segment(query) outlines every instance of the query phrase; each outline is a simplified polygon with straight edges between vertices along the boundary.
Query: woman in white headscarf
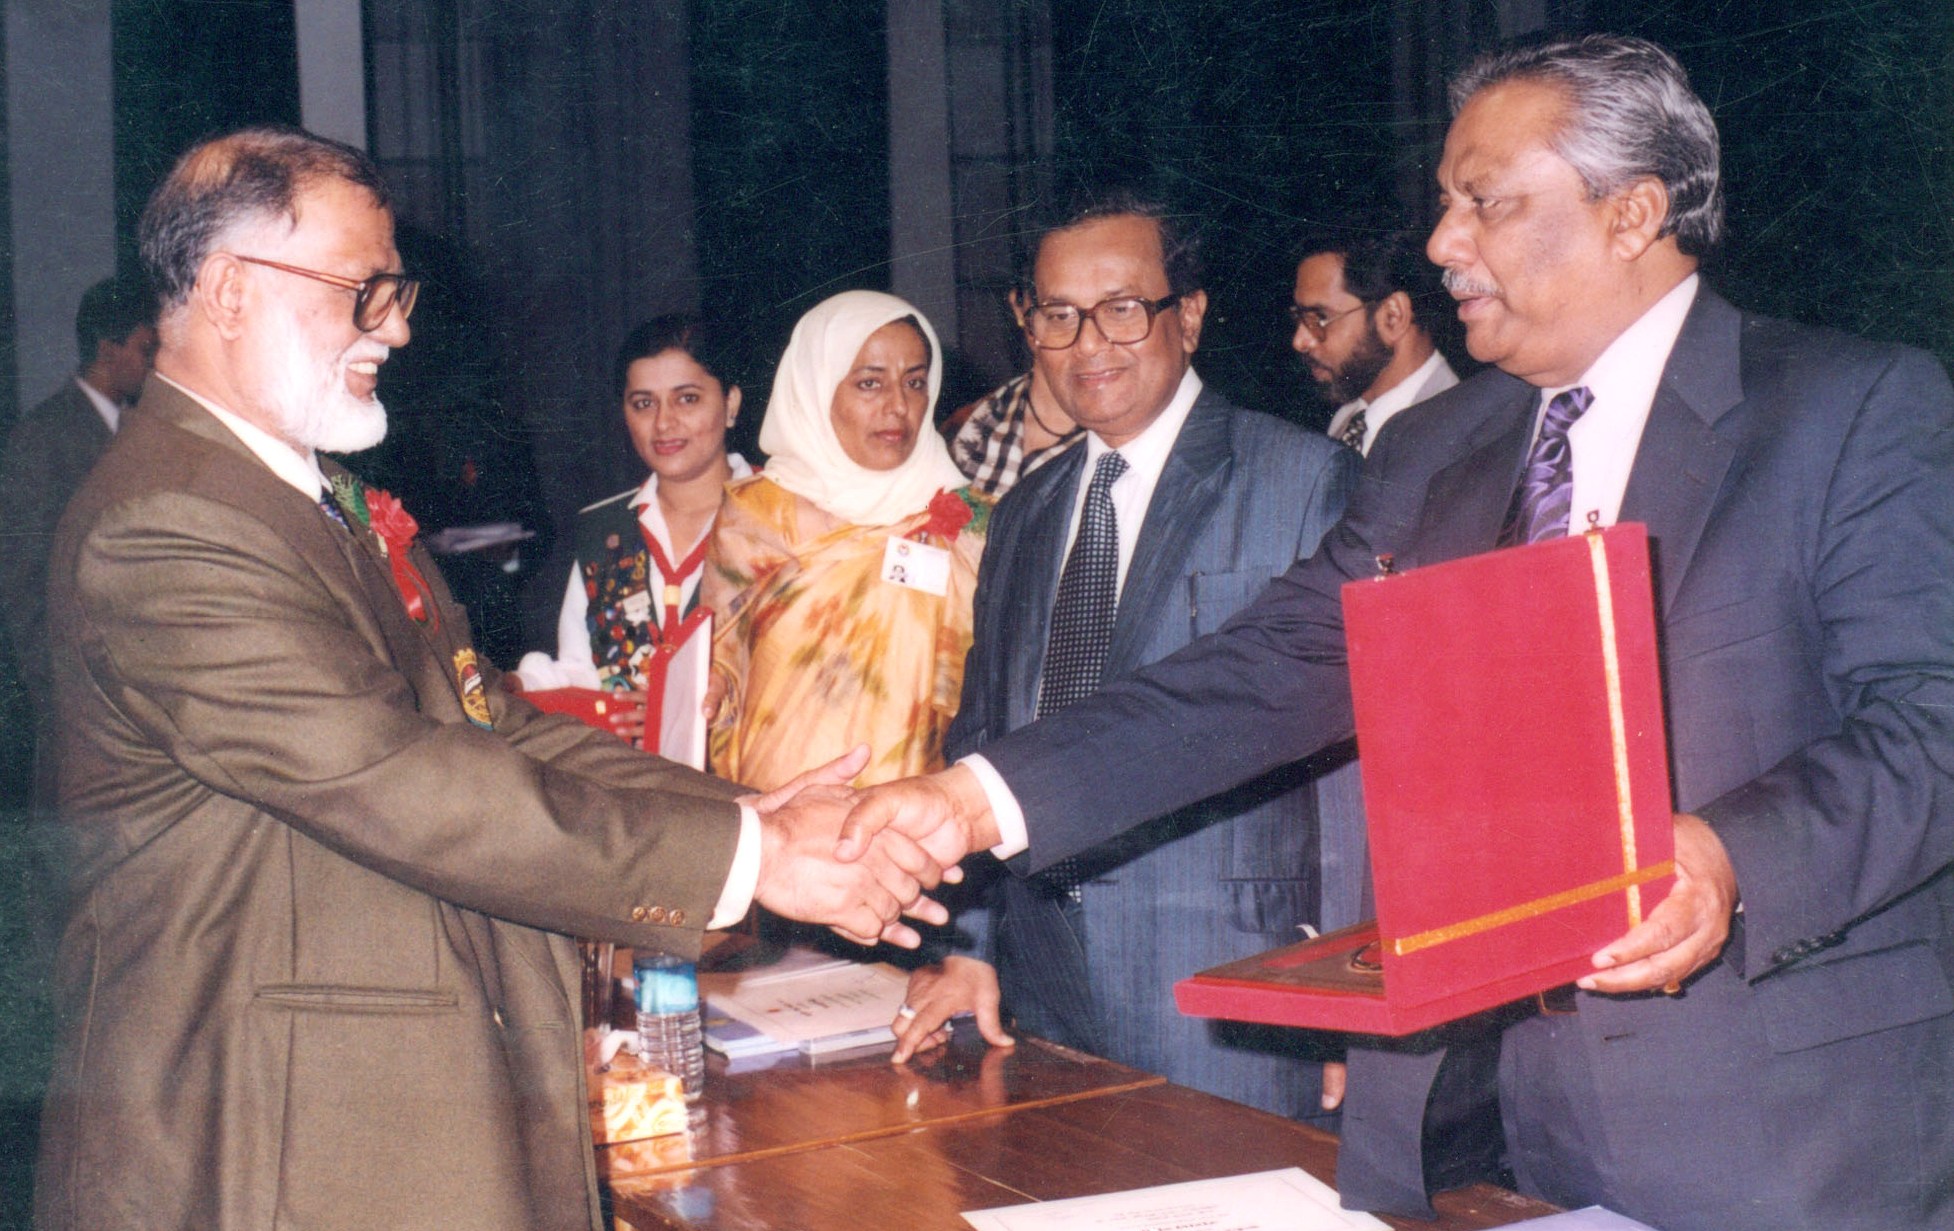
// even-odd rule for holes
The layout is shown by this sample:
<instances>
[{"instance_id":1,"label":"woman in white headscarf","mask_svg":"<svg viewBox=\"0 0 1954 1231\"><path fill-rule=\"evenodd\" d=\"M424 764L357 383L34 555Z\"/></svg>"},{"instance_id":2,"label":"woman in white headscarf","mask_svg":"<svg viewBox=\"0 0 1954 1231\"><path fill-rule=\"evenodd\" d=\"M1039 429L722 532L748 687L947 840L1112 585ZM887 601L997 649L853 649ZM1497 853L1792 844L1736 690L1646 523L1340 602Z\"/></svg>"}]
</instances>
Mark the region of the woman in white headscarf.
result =
<instances>
[{"instance_id":1,"label":"woman in white headscarf","mask_svg":"<svg viewBox=\"0 0 1954 1231\"><path fill-rule=\"evenodd\" d=\"M930 325L911 304L888 294L852 290L825 300L798 321L779 367L760 436L766 471L729 487L714 532L703 588L704 602L717 612L713 665L717 712L711 736L711 766L717 774L760 789L770 789L865 742L873 753L857 784L867 785L941 768L942 741L958 702L988 501L970 491L931 423L941 379L941 348Z\"/></svg>"}]
</instances>

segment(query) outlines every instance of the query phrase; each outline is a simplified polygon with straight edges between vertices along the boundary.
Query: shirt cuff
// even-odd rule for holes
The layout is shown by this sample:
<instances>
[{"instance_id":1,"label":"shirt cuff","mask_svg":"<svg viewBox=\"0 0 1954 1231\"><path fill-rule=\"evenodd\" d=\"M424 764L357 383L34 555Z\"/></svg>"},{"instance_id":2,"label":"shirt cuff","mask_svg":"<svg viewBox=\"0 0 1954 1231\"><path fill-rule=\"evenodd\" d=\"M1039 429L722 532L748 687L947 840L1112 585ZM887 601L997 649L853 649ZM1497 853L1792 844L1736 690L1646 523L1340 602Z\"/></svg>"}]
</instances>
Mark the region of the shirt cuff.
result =
<instances>
[{"instance_id":1,"label":"shirt cuff","mask_svg":"<svg viewBox=\"0 0 1954 1231\"><path fill-rule=\"evenodd\" d=\"M710 931L729 927L743 919L750 910L757 887L761 860L761 833L758 812L751 806L742 802L739 806L740 818L740 833L734 857L726 881L707 927Z\"/></svg>"},{"instance_id":2,"label":"shirt cuff","mask_svg":"<svg viewBox=\"0 0 1954 1231\"><path fill-rule=\"evenodd\" d=\"M957 763L970 769L976 777L985 794L1000 836L1000 841L990 852L1000 860L1008 859L1028 850L1028 829L1022 809L999 772L981 754L973 754L960 759Z\"/></svg>"}]
</instances>

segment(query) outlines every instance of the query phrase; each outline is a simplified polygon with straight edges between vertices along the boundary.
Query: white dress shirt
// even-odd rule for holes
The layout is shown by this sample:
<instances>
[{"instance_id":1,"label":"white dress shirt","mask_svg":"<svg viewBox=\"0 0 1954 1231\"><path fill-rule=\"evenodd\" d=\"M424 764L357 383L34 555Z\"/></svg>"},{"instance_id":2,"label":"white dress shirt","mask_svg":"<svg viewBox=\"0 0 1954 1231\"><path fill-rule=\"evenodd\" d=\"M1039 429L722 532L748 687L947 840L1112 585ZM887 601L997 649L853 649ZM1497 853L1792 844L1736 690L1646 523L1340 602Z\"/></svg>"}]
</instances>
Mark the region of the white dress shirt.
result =
<instances>
[{"instance_id":1,"label":"white dress shirt","mask_svg":"<svg viewBox=\"0 0 1954 1231\"><path fill-rule=\"evenodd\" d=\"M1571 534L1586 529L1592 512L1601 527L1616 522L1638 445L1664 368L1697 293L1700 279L1693 273L1655 303L1639 319L1615 339L1573 385L1542 390L1535 421L1536 435L1550 399L1567 388L1586 386L1594 401L1568 431L1573 475L1569 525Z\"/></svg>"},{"instance_id":2,"label":"white dress shirt","mask_svg":"<svg viewBox=\"0 0 1954 1231\"><path fill-rule=\"evenodd\" d=\"M119 420L121 408L114 401L92 386L83 378L75 376L75 383L89 400L108 427L112 435L119 429Z\"/></svg>"},{"instance_id":3,"label":"white dress shirt","mask_svg":"<svg viewBox=\"0 0 1954 1231\"><path fill-rule=\"evenodd\" d=\"M1612 525L1617 517L1634 459L1662 372L1696 295L1699 278L1693 273L1655 303L1605 349L1575 385L1542 390L1536 412L1535 433L1548 401L1563 389L1586 385L1595 397L1589 409L1569 430L1574 490L1570 527L1578 531L1588 525L1588 511L1595 511L1601 525ZM991 853L1005 860L1028 849L1028 830L1022 809L1000 774L980 755L973 754L957 762L972 769L985 793L1001 838Z\"/></svg>"},{"instance_id":4,"label":"white dress shirt","mask_svg":"<svg viewBox=\"0 0 1954 1231\"><path fill-rule=\"evenodd\" d=\"M1191 367L1187 369L1166 408L1139 434L1117 449L1128 464L1126 471L1111 485L1110 494L1115 514L1118 544L1116 596L1121 592L1150 501L1174 445L1203 384ZM1075 494L1063 561L1076 539L1090 481L1100 457L1112 450L1096 433L1086 433L1084 469Z\"/></svg>"},{"instance_id":5,"label":"white dress shirt","mask_svg":"<svg viewBox=\"0 0 1954 1231\"><path fill-rule=\"evenodd\" d=\"M1366 426L1359 452L1367 456L1379 430L1396 414L1423 399L1456 385L1458 378L1441 352L1435 350L1420 367L1372 401L1358 398L1339 407L1327 430L1327 436L1339 440L1351 419L1361 410L1366 413ZM1443 377L1435 388L1432 382Z\"/></svg>"},{"instance_id":6,"label":"white dress shirt","mask_svg":"<svg viewBox=\"0 0 1954 1231\"><path fill-rule=\"evenodd\" d=\"M315 502L326 493L328 486L313 450L302 451L158 372L157 376L208 410L279 478ZM760 817L749 804L739 803L740 833L735 855L707 928L716 929L732 926L748 913L756 891L761 859Z\"/></svg>"}]
</instances>

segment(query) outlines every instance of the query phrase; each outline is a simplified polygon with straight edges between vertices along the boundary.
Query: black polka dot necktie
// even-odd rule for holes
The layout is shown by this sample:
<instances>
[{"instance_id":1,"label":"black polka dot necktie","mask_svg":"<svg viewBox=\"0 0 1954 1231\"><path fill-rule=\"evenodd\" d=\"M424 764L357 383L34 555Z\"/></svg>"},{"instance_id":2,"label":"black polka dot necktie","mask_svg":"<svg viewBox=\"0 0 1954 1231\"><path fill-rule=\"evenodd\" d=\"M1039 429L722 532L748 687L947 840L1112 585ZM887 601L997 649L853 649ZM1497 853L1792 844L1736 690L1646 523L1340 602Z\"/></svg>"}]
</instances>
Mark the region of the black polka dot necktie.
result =
<instances>
[{"instance_id":1,"label":"black polka dot necktie","mask_svg":"<svg viewBox=\"0 0 1954 1231\"><path fill-rule=\"evenodd\" d=\"M1050 620L1037 711L1041 717L1091 695L1098 690L1109 648L1117 601L1118 537L1116 516L1110 493L1111 485L1129 468L1124 457L1111 450L1100 457L1086 493L1076 536L1062 572Z\"/></svg>"},{"instance_id":2,"label":"black polka dot necktie","mask_svg":"<svg viewBox=\"0 0 1954 1231\"><path fill-rule=\"evenodd\" d=\"M1117 520L1110 493L1112 485L1129 467L1120 453L1110 451L1100 456L1086 493L1076 536L1062 571L1050 621L1036 713L1041 717L1094 694L1099 688L1109 650L1116 611L1119 546ZM1076 860L1067 856L1046 872L1045 880L1052 887L1077 901L1080 870Z\"/></svg>"}]
</instances>

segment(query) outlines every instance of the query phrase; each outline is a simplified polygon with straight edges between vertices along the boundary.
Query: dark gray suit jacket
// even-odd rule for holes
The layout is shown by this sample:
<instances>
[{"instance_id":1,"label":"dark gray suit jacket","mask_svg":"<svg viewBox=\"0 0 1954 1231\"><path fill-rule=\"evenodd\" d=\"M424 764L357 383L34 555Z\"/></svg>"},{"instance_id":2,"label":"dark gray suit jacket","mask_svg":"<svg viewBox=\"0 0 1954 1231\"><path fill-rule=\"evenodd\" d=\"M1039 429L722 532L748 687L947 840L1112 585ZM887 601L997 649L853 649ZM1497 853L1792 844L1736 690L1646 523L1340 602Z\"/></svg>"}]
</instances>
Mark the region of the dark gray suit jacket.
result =
<instances>
[{"instance_id":1,"label":"dark gray suit jacket","mask_svg":"<svg viewBox=\"0 0 1954 1231\"><path fill-rule=\"evenodd\" d=\"M1292 766L1244 790L1132 830L1090 854L1076 928L1044 887L1005 876L992 897L994 950L1009 1007L1024 1028L1224 1096L1290 1115L1315 1110L1316 1070L1299 1059L1302 1040L1290 1032L1268 1032L1183 1018L1172 1007L1171 983L1203 968L1297 938L1296 925L1317 919L1317 832L1312 798L1301 769ZM1152 496L1120 598L1106 672L1112 681L1214 630L1315 545L1340 512L1356 477L1356 455L1326 439L1204 391L1190 411ZM958 756L1034 719L1049 621L1087 450L1080 447L1022 479L995 510L975 602L975 637L948 746Z\"/></svg>"},{"instance_id":2,"label":"dark gray suit jacket","mask_svg":"<svg viewBox=\"0 0 1954 1231\"><path fill-rule=\"evenodd\" d=\"M52 686L47 659L46 602L48 559L54 532L62 512L113 437L109 425L72 378L20 420L8 440L4 462L0 462L0 602L19 671L39 723L46 724L52 715Z\"/></svg>"},{"instance_id":3,"label":"dark gray suit jacket","mask_svg":"<svg viewBox=\"0 0 1954 1231\"><path fill-rule=\"evenodd\" d=\"M1694 305L1661 379L1620 512L1652 533L1676 806L1707 818L1732 857L1744 906L1727 952L1677 996L1581 997L1577 1015L1529 1018L1506 1032L1500 1078L1510 1160L1524 1187L1560 1202L1599 1201L1662 1227L1947 1226L1954 1214L1954 995L1950 995L1954 778L1954 393L1938 363L1920 353L1741 314L1706 289ZM1027 810L1031 868L1107 841L1135 823L1304 755L1352 731L1337 592L1387 551L1407 568L1492 548L1527 445L1537 392L1494 370L1397 417L1378 440L1350 509L1316 556L1287 574L1218 636L986 751Z\"/></svg>"}]
</instances>

